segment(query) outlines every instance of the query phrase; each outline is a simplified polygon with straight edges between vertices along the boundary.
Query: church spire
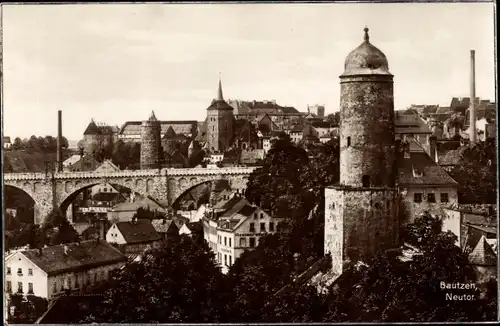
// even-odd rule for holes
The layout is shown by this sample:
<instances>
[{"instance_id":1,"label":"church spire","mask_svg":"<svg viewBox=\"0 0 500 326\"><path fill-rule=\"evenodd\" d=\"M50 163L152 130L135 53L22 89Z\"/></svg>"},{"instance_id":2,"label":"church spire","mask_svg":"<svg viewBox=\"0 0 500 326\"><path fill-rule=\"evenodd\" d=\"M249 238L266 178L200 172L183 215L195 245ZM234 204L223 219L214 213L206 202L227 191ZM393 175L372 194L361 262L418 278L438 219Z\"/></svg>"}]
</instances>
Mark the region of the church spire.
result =
<instances>
[{"instance_id":1,"label":"church spire","mask_svg":"<svg viewBox=\"0 0 500 326\"><path fill-rule=\"evenodd\" d=\"M219 74L219 82L217 95L217 99L218 101L222 101L224 100L223 97L222 86L220 72Z\"/></svg>"}]
</instances>

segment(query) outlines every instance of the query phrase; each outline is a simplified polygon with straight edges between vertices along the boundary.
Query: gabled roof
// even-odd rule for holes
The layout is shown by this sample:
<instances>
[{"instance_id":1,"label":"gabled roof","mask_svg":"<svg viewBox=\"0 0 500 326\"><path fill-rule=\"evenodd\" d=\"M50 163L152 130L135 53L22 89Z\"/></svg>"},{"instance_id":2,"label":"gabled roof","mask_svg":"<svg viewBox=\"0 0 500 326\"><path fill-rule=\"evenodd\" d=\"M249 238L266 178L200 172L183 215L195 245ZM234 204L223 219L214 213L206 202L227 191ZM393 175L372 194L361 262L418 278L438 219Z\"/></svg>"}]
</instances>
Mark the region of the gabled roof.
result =
<instances>
[{"instance_id":1,"label":"gabled roof","mask_svg":"<svg viewBox=\"0 0 500 326\"><path fill-rule=\"evenodd\" d=\"M116 172L120 171L119 167L114 164L111 160L106 160L93 171L98 172Z\"/></svg>"},{"instance_id":2,"label":"gabled roof","mask_svg":"<svg viewBox=\"0 0 500 326\"><path fill-rule=\"evenodd\" d=\"M87 127L84 132L84 135L96 135L100 133L100 131L93 119L92 119L88 126Z\"/></svg>"},{"instance_id":3,"label":"gabled roof","mask_svg":"<svg viewBox=\"0 0 500 326\"><path fill-rule=\"evenodd\" d=\"M462 156L459 150L446 150L444 151L437 151L438 157L438 164L442 166L453 166L458 165Z\"/></svg>"},{"instance_id":4,"label":"gabled roof","mask_svg":"<svg viewBox=\"0 0 500 326\"><path fill-rule=\"evenodd\" d=\"M176 135L176 134L172 126L171 127L170 125L165 133L163 138L166 139L174 138Z\"/></svg>"},{"instance_id":5,"label":"gabled roof","mask_svg":"<svg viewBox=\"0 0 500 326\"><path fill-rule=\"evenodd\" d=\"M176 224L175 224L173 220L161 219L155 219L151 221L151 222L156 232L161 233L167 233L170 228L175 228L177 231L178 233L178 228Z\"/></svg>"},{"instance_id":6,"label":"gabled roof","mask_svg":"<svg viewBox=\"0 0 500 326\"><path fill-rule=\"evenodd\" d=\"M64 252L64 245L53 246L41 249L41 255L39 249L33 249L20 252L49 275L55 275L84 268L89 268L117 263L126 260L126 256L105 241L101 240L99 241L91 240L89 241L83 241L79 243L73 243L67 244L68 250L66 255Z\"/></svg>"},{"instance_id":7,"label":"gabled roof","mask_svg":"<svg viewBox=\"0 0 500 326\"><path fill-rule=\"evenodd\" d=\"M486 240L485 236L483 235L474 249L469 256L469 262L474 265L491 266L496 266L498 262L496 254Z\"/></svg>"},{"instance_id":8,"label":"gabled roof","mask_svg":"<svg viewBox=\"0 0 500 326\"><path fill-rule=\"evenodd\" d=\"M457 182L450 177L446 171L432 160L426 152L410 152L409 154L410 158L406 158L402 157L398 158L398 173L397 177L399 185L442 185L457 186ZM416 176L413 172L417 170L422 172L422 176Z\"/></svg>"},{"instance_id":9,"label":"gabled roof","mask_svg":"<svg viewBox=\"0 0 500 326\"><path fill-rule=\"evenodd\" d=\"M119 230L123 236L127 244L148 242L157 241L161 239L160 235L157 233L150 220L144 219L138 219L136 222L128 221L114 223Z\"/></svg>"},{"instance_id":10,"label":"gabled roof","mask_svg":"<svg viewBox=\"0 0 500 326\"><path fill-rule=\"evenodd\" d=\"M3 142L4 144L8 143L11 143L11 137L7 136L3 136Z\"/></svg>"}]
</instances>

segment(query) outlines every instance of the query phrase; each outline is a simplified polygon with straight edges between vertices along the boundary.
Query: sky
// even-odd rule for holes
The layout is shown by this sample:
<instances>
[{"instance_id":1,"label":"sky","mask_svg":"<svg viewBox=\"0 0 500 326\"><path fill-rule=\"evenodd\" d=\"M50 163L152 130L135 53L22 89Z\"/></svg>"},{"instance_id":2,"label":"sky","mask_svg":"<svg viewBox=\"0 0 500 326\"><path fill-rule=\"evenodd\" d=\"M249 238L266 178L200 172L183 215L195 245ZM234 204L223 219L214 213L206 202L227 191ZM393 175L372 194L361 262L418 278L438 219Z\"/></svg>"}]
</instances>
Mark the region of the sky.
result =
<instances>
[{"instance_id":1,"label":"sky","mask_svg":"<svg viewBox=\"0 0 500 326\"><path fill-rule=\"evenodd\" d=\"M370 41L386 54L394 81L395 109L403 109L412 104L437 104L448 107L452 97L469 97L470 49L476 50L476 95L482 98L495 101L494 11L492 3L404 4L246 4L129 4L57 5L3 5L3 128L5 136L27 138L31 136L57 135L57 110L63 110L63 135L71 140L80 140L90 120L121 126L124 122L146 120L153 109L160 120L204 120L207 107L215 96L220 73L225 98L245 100L276 100L278 104L296 107L300 111L307 111L307 105L323 104L327 114L338 110L340 89L339 76L343 71L344 61L349 52L362 43L365 24L370 30Z\"/></svg>"}]
</instances>

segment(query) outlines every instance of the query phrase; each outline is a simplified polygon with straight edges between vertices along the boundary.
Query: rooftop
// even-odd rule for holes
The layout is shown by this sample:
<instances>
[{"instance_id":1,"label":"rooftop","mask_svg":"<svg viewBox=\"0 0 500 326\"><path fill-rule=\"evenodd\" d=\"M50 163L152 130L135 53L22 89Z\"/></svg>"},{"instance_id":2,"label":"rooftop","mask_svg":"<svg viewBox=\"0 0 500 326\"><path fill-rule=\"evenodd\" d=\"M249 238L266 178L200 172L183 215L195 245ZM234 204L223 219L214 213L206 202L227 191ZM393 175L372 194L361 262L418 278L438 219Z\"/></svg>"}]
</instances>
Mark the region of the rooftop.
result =
<instances>
[{"instance_id":1,"label":"rooftop","mask_svg":"<svg viewBox=\"0 0 500 326\"><path fill-rule=\"evenodd\" d=\"M157 241L161 239L160 235L156 231L151 221L146 219L139 219L136 221L126 221L114 223L124 237L127 244L148 242Z\"/></svg>"},{"instance_id":2,"label":"rooftop","mask_svg":"<svg viewBox=\"0 0 500 326\"><path fill-rule=\"evenodd\" d=\"M400 157L398 160L398 183L401 185L444 185L457 186L457 182L451 178L445 170L431 159L427 153L423 152L409 152L410 157L406 158Z\"/></svg>"},{"instance_id":3,"label":"rooftop","mask_svg":"<svg viewBox=\"0 0 500 326\"><path fill-rule=\"evenodd\" d=\"M83 241L79 243L73 243L67 244L67 255L64 251L64 245L51 246L40 250L33 249L20 252L49 275L57 275L62 273L85 268L89 268L117 263L127 259L124 255L105 241L101 240L99 241L92 240L88 241Z\"/></svg>"},{"instance_id":4,"label":"rooftop","mask_svg":"<svg viewBox=\"0 0 500 326\"><path fill-rule=\"evenodd\" d=\"M497 266L497 257L495 253L491 247L486 240L485 236L483 235L474 249L469 256L469 262L474 265L491 266Z\"/></svg>"}]
</instances>

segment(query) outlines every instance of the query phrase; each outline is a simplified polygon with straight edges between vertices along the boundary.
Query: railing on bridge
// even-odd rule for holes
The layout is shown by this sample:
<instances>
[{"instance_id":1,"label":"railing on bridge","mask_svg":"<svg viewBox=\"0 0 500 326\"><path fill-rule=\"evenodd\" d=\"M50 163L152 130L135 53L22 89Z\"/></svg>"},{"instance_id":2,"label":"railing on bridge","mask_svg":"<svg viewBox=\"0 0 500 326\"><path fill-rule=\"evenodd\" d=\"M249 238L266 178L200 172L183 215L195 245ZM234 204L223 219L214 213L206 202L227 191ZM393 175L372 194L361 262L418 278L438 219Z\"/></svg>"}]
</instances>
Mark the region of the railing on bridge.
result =
<instances>
[{"instance_id":1,"label":"railing on bridge","mask_svg":"<svg viewBox=\"0 0 500 326\"><path fill-rule=\"evenodd\" d=\"M249 174L258 167L229 167L227 168L176 168L140 170L128 170L113 172L94 172L90 171L80 172L58 172L54 173L54 179L76 179L99 178L133 177L172 176L189 176L200 175ZM4 173L4 181L15 180L42 180L47 178L51 178L52 174L40 173Z\"/></svg>"}]
</instances>

